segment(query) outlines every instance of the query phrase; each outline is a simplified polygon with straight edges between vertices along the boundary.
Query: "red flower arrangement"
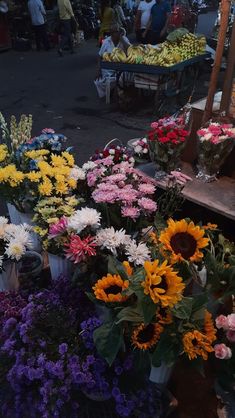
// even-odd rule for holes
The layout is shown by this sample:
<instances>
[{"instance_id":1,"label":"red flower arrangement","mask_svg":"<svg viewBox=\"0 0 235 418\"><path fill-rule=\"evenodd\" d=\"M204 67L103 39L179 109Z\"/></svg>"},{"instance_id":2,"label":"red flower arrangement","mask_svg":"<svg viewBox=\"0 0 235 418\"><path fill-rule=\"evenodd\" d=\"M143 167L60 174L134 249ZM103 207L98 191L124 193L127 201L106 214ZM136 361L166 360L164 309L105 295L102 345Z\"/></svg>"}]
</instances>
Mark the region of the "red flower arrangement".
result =
<instances>
[{"instance_id":1,"label":"red flower arrangement","mask_svg":"<svg viewBox=\"0 0 235 418\"><path fill-rule=\"evenodd\" d=\"M90 236L85 237L87 238L82 239L77 235L72 235L70 238L70 242L64 246L67 247L66 252L65 250L66 257L72 261L76 264L86 260L88 257L95 256L96 254L96 249L97 245L94 239L94 237Z\"/></svg>"},{"instance_id":2,"label":"red flower arrangement","mask_svg":"<svg viewBox=\"0 0 235 418\"><path fill-rule=\"evenodd\" d=\"M184 125L183 118L171 119L173 118L163 118L158 121L151 124L152 130L148 133L148 137L149 141L157 141L162 144L175 145L181 144L186 141L186 139L189 135L188 131L184 129Z\"/></svg>"},{"instance_id":3,"label":"red flower arrangement","mask_svg":"<svg viewBox=\"0 0 235 418\"><path fill-rule=\"evenodd\" d=\"M185 129L184 118L182 117L175 118L171 117L172 118L163 118L158 121L151 124L151 129L148 133L148 142L150 153L151 160L157 163L158 170L155 177L161 177L165 174L177 169L180 165L180 156L189 135L189 131Z\"/></svg>"}]
</instances>

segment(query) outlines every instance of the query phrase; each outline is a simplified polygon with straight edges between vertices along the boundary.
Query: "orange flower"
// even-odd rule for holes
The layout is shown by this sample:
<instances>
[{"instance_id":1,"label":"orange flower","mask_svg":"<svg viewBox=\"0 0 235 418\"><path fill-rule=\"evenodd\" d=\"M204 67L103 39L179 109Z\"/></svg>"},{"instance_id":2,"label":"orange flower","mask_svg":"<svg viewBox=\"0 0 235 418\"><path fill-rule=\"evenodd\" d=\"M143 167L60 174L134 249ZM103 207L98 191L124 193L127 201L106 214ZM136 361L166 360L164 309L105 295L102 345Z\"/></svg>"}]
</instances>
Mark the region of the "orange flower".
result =
<instances>
[{"instance_id":1,"label":"orange flower","mask_svg":"<svg viewBox=\"0 0 235 418\"><path fill-rule=\"evenodd\" d=\"M151 323L147 325L143 323L142 323L134 329L132 336L132 344L137 348L141 350L147 350L155 346L157 342L160 338L160 336L164 329L160 324L155 323Z\"/></svg>"},{"instance_id":2,"label":"orange flower","mask_svg":"<svg viewBox=\"0 0 235 418\"><path fill-rule=\"evenodd\" d=\"M122 302L126 301L128 297L124 295L122 295L122 292L127 289L129 285L129 281L124 281L119 275L115 275L107 274L107 276L97 281L97 282L93 288L94 293L97 299L103 301L107 303L111 303Z\"/></svg>"},{"instance_id":3,"label":"orange flower","mask_svg":"<svg viewBox=\"0 0 235 418\"><path fill-rule=\"evenodd\" d=\"M131 266L128 261L125 261L122 263L126 271L126 272L129 277L132 276L133 272L133 268Z\"/></svg>"},{"instance_id":4,"label":"orange flower","mask_svg":"<svg viewBox=\"0 0 235 418\"><path fill-rule=\"evenodd\" d=\"M206 231L200 227L195 225L192 221L188 222L184 219L180 221L175 221L172 219L168 219L168 227L164 230L161 233L159 240L163 245L163 249L169 251L171 254L171 262L174 263L182 261L200 262L203 257L201 250L207 246L209 242L209 239L204 237Z\"/></svg>"},{"instance_id":5,"label":"orange flower","mask_svg":"<svg viewBox=\"0 0 235 418\"><path fill-rule=\"evenodd\" d=\"M208 339L211 343L215 341L217 337L216 336L216 329L214 326L213 320L212 318L212 314L210 313L206 310L205 312L204 325L204 329L205 335L206 335Z\"/></svg>"},{"instance_id":6,"label":"orange flower","mask_svg":"<svg viewBox=\"0 0 235 418\"><path fill-rule=\"evenodd\" d=\"M188 356L191 361L199 356L203 357L203 361L208 359L208 353L213 352L214 350L208 337L201 332L197 330L196 330L185 333L183 337L183 343L184 351Z\"/></svg>"}]
</instances>

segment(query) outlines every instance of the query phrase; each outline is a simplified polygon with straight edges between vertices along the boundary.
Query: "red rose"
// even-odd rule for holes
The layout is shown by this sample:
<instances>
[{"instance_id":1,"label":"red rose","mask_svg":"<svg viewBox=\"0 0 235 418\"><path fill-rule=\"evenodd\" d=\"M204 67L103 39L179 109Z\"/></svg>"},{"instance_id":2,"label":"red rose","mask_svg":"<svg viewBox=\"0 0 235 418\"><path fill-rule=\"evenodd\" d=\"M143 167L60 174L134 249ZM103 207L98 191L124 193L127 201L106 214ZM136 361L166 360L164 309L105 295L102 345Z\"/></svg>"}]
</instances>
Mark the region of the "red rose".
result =
<instances>
[{"instance_id":1,"label":"red rose","mask_svg":"<svg viewBox=\"0 0 235 418\"><path fill-rule=\"evenodd\" d=\"M164 137L159 138L159 142L162 143L166 143L170 141L170 139L166 136Z\"/></svg>"},{"instance_id":2,"label":"red rose","mask_svg":"<svg viewBox=\"0 0 235 418\"><path fill-rule=\"evenodd\" d=\"M185 137L189 135L189 132L187 130L181 129L179 131L179 135Z\"/></svg>"},{"instance_id":3,"label":"red rose","mask_svg":"<svg viewBox=\"0 0 235 418\"><path fill-rule=\"evenodd\" d=\"M174 138L171 142L173 143L171 144L179 144L179 141L175 139Z\"/></svg>"},{"instance_id":4,"label":"red rose","mask_svg":"<svg viewBox=\"0 0 235 418\"><path fill-rule=\"evenodd\" d=\"M173 131L169 132L168 131L167 137L170 139L177 139L177 134Z\"/></svg>"},{"instance_id":5,"label":"red rose","mask_svg":"<svg viewBox=\"0 0 235 418\"><path fill-rule=\"evenodd\" d=\"M179 137L179 139L181 142L185 142L185 137Z\"/></svg>"}]
</instances>

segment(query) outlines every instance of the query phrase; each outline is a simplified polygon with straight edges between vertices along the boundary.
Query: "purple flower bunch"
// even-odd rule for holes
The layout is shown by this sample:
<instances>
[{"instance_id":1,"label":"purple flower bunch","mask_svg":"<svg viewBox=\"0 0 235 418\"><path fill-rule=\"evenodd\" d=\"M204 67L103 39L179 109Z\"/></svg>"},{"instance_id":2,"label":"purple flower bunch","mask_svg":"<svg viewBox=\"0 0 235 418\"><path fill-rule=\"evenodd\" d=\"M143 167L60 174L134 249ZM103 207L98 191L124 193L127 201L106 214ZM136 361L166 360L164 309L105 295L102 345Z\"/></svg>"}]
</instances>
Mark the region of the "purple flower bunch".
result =
<instances>
[{"instance_id":1,"label":"purple flower bunch","mask_svg":"<svg viewBox=\"0 0 235 418\"><path fill-rule=\"evenodd\" d=\"M7 312L15 316L6 315L2 321L0 340L0 363L7 366L0 367L0 378L5 384L5 390L1 392L2 413L12 418L24 417L26 409L30 417L42 417L47 418L64 416L75 417L79 408L78 399L78 389L85 385L93 385L92 375L83 370L82 364L79 352L79 327L80 319L79 312L84 313L81 303L83 296L79 290L74 289L67 280L61 279L49 289L41 291L29 296L28 301L22 301L20 296L8 294L2 295L1 312L3 306L7 307ZM20 302L17 312L13 296Z\"/></svg>"}]
</instances>

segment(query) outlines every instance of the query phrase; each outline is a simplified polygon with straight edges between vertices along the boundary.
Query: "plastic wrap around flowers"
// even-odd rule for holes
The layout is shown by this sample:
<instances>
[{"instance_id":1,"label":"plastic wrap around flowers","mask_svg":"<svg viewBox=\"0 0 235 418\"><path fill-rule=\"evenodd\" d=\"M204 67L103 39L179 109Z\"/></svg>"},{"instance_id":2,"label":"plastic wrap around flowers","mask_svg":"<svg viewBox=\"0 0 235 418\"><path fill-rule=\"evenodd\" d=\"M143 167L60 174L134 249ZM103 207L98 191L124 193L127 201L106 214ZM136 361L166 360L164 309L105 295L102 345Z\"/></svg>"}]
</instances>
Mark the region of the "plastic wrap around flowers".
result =
<instances>
[{"instance_id":1,"label":"plastic wrap around flowers","mask_svg":"<svg viewBox=\"0 0 235 418\"><path fill-rule=\"evenodd\" d=\"M232 124L212 123L210 121L208 126L204 127L197 131L198 137L198 168L199 172L197 177L201 179L206 182L209 182L215 180L217 175L228 156L231 152L234 146L235 140L235 129Z\"/></svg>"},{"instance_id":2,"label":"plastic wrap around flowers","mask_svg":"<svg viewBox=\"0 0 235 418\"><path fill-rule=\"evenodd\" d=\"M185 130L184 119L183 117L176 118L170 117L172 118L165 118L151 124L151 131L148 132L148 142L150 154L152 161L156 162L159 173L159 177L163 176L164 173L168 173L180 167L180 157L183 149L185 145L186 140L189 135L189 131Z\"/></svg>"}]
</instances>

